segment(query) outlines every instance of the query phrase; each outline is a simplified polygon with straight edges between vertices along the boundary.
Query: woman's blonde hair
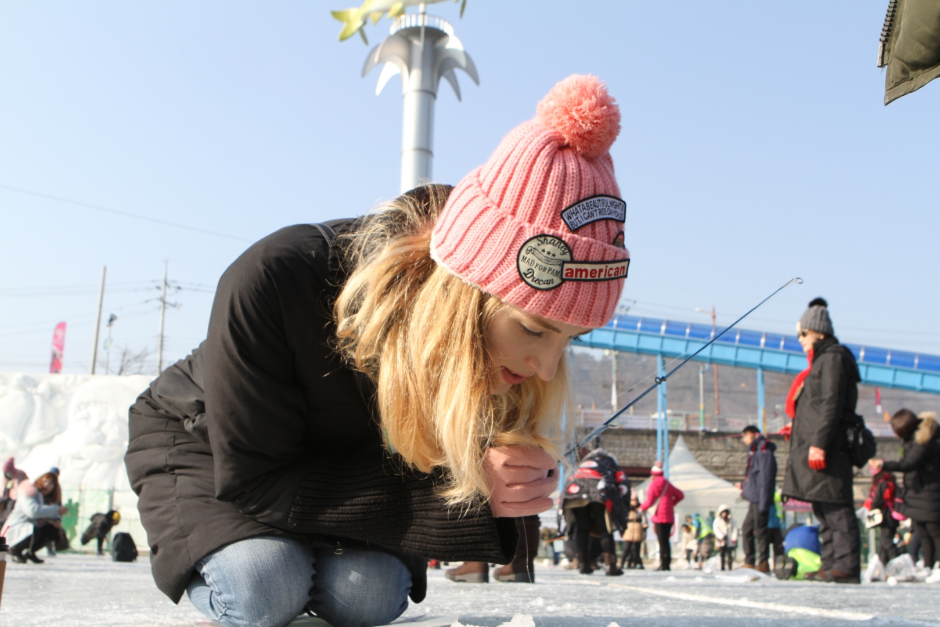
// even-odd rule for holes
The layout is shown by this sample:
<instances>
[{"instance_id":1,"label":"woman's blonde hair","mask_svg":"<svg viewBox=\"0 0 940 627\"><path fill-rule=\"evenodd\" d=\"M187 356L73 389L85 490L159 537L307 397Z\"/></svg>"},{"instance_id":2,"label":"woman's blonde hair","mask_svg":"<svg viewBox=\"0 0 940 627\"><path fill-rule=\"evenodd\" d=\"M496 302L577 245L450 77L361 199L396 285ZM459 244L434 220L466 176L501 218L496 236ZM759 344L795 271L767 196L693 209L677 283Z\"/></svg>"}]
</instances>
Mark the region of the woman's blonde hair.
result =
<instances>
[{"instance_id":1,"label":"woman's blonde hair","mask_svg":"<svg viewBox=\"0 0 940 627\"><path fill-rule=\"evenodd\" d=\"M334 305L339 350L352 366L368 375L376 383L379 418L390 449L419 471L446 468L447 484L443 494L451 504L480 502L490 495L482 464L488 447L515 444L539 446L560 460L563 441L560 416L568 405L568 380L564 357L551 383L532 376L502 396L491 396L490 385L495 369L486 348L486 330L494 315L504 306L499 299L461 280L433 261L429 252L432 228L451 190L450 186L430 185L410 191L363 220L362 228L348 237L344 264L351 272Z\"/></svg>"}]
</instances>

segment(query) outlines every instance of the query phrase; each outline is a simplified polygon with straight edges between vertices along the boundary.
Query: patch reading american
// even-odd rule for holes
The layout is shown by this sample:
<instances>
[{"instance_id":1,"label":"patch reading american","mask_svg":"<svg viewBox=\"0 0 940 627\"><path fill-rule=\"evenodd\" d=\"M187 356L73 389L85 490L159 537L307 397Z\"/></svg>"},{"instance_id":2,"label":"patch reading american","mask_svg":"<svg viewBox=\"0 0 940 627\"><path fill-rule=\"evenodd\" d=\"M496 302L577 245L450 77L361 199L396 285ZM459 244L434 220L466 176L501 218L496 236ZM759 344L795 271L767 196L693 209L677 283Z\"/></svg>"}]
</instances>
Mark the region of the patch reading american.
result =
<instances>
[{"instance_id":1,"label":"patch reading american","mask_svg":"<svg viewBox=\"0 0 940 627\"><path fill-rule=\"evenodd\" d=\"M564 241L551 235L543 234L529 239L521 246L517 258L517 268L521 278L528 285L538 290L550 290L562 285L562 266L567 261L571 261L571 249Z\"/></svg>"},{"instance_id":2,"label":"patch reading american","mask_svg":"<svg viewBox=\"0 0 940 627\"><path fill-rule=\"evenodd\" d=\"M604 262L565 262L562 267L562 278L566 281L601 281L621 279L627 277L630 258L624 260Z\"/></svg>"},{"instance_id":3,"label":"patch reading american","mask_svg":"<svg viewBox=\"0 0 940 627\"><path fill-rule=\"evenodd\" d=\"M517 258L517 269L522 280L531 287L538 290L549 290L557 288L565 281L606 281L626 278L630 259L595 262L584 262L572 260L571 248L561 239L552 235L542 234L529 239L521 246Z\"/></svg>"},{"instance_id":4,"label":"patch reading american","mask_svg":"<svg viewBox=\"0 0 940 627\"><path fill-rule=\"evenodd\" d=\"M561 217L570 230L574 232L586 225L601 220L614 220L624 223L626 215L626 203L621 199L607 195L596 195L582 200L561 211Z\"/></svg>"}]
</instances>

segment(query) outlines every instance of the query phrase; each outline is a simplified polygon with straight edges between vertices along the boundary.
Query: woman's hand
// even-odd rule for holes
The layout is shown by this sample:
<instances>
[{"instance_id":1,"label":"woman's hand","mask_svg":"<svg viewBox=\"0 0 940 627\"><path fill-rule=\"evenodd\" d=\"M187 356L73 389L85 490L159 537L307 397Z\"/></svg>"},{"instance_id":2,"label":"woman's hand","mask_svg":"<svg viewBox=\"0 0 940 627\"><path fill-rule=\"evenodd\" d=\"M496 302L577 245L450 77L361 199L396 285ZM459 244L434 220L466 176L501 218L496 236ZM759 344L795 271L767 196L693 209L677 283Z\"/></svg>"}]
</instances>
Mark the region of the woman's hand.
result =
<instances>
[{"instance_id":1,"label":"woman's hand","mask_svg":"<svg viewBox=\"0 0 940 627\"><path fill-rule=\"evenodd\" d=\"M808 464L811 469L815 471L821 471L826 469L826 455L825 450L814 446L809 447L808 460Z\"/></svg>"},{"instance_id":2,"label":"woman's hand","mask_svg":"<svg viewBox=\"0 0 940 627\"><path fill-rule=\"evenodd\" d=\"M881 471L883 467L884 461L883 459L874 459L874 458L868 461L872 474L876 474Z\"/></svg>"},{"instance_id":3,"label":"woman's hand","mask_svg":"<svg viewBox=\"0 0 940 627\"><path fill-rule=\"evenodd\" d=\"M58 513L61 514L65 514L69 512L68 508L64 506L60 506L58 509Z\"/></svg>"},{"instance_id":4,"label":"woman's hand","mask_svg":"<svg viewBox=\"0 0 940 627\"><path fill-rule=\"evenodd\" d=\"M550 509L554 504L549 496L555 489L558 481L555 460L543 450L538 447L512 446L494 447L488 450L484 462L484 470L491 490L490 505L494 517L518 517L536 514Z\"/></svg>"}]
</instances>

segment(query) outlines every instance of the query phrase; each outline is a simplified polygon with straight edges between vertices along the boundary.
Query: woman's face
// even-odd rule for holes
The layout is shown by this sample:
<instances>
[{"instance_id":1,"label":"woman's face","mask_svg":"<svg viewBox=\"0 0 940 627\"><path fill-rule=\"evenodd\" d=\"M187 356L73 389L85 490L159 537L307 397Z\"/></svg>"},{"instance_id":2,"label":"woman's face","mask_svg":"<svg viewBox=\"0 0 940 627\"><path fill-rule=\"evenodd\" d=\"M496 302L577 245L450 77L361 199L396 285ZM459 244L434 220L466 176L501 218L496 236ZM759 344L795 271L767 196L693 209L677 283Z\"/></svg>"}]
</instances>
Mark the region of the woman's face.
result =
<instances>
[{"instance_id":1,"label":"woman's face","mask_svg":"<svg viewBox=\"0 0 940 627\"><path fill-rule=\"evenodd\" d=\"M49 480L45 480L38 489L44 496L48 496L53 492L55 488L55 484Z\"/></svg>"},{"instance_id":2,"label":"woman's face","mask_svg":"<svg viewBox=\"0 0 940 627\"><path fill-rule=\"evenodd\" d=\"M520 383L530 376L537 376L544 381L551 381L554 377L560 360L567 346L573 338L591 331L592 329L546 319L540 316L526 312L515 306L506 305L493 316L487 329L486 344L495 369L491 377L490 390L493 395L505 394L515 385Z\"/></svg>"},{"instance_id":3,"label":"woman's face","mask_svg":"<svg viewBox=\"0 0 940 627\"><path fill-rule=\"evenodd\" d=\"M805 353L808 353L816 342L823 339L823 335L815 331L804 329L798 332L798 339Z\"/></svg>"}]
</instances>

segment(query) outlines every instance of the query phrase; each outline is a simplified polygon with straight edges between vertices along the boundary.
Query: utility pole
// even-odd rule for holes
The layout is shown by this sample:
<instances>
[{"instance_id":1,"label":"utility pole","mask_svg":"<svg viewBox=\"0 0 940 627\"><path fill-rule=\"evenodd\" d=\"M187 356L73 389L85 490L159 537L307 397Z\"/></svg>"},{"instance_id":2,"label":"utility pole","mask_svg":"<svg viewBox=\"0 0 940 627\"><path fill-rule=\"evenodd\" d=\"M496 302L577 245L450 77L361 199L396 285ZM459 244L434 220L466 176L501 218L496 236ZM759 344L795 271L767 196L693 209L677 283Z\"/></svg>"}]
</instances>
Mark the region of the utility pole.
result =
<instances>
[{"instance_id":1,"label":"utility pole","mask_svg":"<svg viewBox=\"0 0 940 627\"><path fill-rule=\"evenodd\" d=\"M714 375L714 385L715 407L715 415L718 416L720 412L719 397L718 369L716 364L712 364ZM714 305L711 310L712 326L712 336L714 339L716 332L716 313Z\"/></svg>"},{"instance_id":2,"label":"utility pole","mask_svg":"<svg viewBox=\"0 0 940 627\"><path fill-rule=\"evenodd\" d=\"M611 391L611 406L612 412L617 410L619 396L617 388L617 351L612 350L608 350L607 353L611 358L611 374L612 378Z\"/></svg>"},{"instance_id":3,"label":"utility pole","mask_svg":"<svg viewBox=\"0 0 940 627\"><path fill-rule=\"evenodd\" d=\"M706 430L704 402L704 378L705 366L701 364L699 366L699 398L700 404L699 408L700 426L700 431L704 432Z\"/></svg>"},{"instance_id":4,"label":"utility pole","mask_svg":"<svg viewBox=\"0 0 940 627\"><path fill-rule=\"evenodd\" d=\"M93 346L90 368L90 374L94 375L96 371L97 354L100 337L100 329L106 280L106 266L104 266L102 272L98 301Z\"/></svg>"},{"instance_id":5,"label":"utility pole","mask_svg":"<svg viewBox=\"0 0 940 627\"><path fill-rule=\"evenodd\" d=\"M166 303L166 295L168 283L168 260L165 264L165 272L161 288L160 309L160 317L158 343L157 358L157 375L163 371L163 358L164 338Z\"/></svg>"}]
</instances>

